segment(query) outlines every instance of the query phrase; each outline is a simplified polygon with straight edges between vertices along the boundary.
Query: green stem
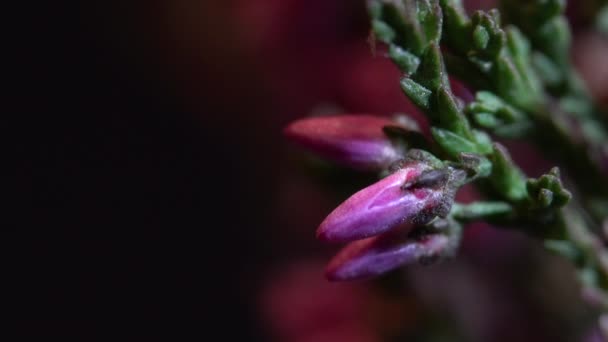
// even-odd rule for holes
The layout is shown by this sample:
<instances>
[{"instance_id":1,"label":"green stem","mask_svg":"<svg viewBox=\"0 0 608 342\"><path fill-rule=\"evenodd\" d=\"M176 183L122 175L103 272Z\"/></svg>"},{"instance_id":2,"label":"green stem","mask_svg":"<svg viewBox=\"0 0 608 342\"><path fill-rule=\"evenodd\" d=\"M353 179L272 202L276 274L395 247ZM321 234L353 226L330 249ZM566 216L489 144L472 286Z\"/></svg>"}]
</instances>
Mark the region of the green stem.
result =
<instances>
[{"instance_id":1,"label":"green stem","mask_svg":"<svg viewBox=\"0 0 608 342\"><path fill-rule=\"evenodd\" d=\"M490 220L509 215L513 213L513 206L507 202L493 201L495 202L486 201L481 201L468 204L455 203L452 208L451 215L457 220L461 222L467 222L483 220Z\"/></svg>"},{"instance_id":2,"label":"green stem","mask_svg":"<svg viewBox=\"0 0 608 342\"><path fill-rule=\"evenodd\" d=\"M550 110L544 108L540 108L536 111L530 114L535 124L537 132L543 132L543 134L535 134L533 138L534 142L545 151L549 153L551 157L560 162L568 171L576 182L579 194L586 196L582 200L586 208L594 217L599 223L604 218L602 213L591 207L591 203L596 198L604 198L608 197L608 183L606 178L603 174L600 167L590 154L585 144L577 143L565 123L559 118L563 118L563 113L558 105L552 105Z\"/></svg>"},{"instance_id":3,"label":"green stem","mask_svg":"<svg viewBox=\"0 0 608 342\"><path fill-rule=\"evenodd\" d=\"M573 246L576 252L569 257L577 267L579 278L584 287L584 290L590 290L594 292L596 304L602 307L603 311L608 311L608 253L604 247L600 238L594 234L579 210L573 204L563 209L558 219L558 223L565 234L565 240ZM567 257L568 255L561 254Z\"/></svg>"}]
</instances>

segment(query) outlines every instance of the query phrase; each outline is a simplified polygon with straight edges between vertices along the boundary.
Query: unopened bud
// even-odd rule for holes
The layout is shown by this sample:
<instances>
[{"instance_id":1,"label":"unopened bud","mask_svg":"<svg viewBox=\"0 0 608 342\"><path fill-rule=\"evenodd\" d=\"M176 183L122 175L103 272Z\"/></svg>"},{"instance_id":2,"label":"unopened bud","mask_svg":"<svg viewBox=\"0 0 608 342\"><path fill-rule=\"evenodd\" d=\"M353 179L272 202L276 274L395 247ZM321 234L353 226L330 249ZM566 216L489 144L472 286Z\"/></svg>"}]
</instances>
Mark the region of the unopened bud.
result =
<instances>
[{"instance_id":1,"label":"unopened bud","mask_svg":"<svg viewBox=\"0 0 608 342\"><path fill-rule=\"evenodd\" d=\"M383 128L387 126L399 126L399 124L387 118L377 117L369 115L341 115L309 118L295 121L288 126L284 132L288 138L322 157L359 170L378 171L385 169L393 162L403 157L403 147L393 141L384 133Z\"/></svg>"}]
</instances>

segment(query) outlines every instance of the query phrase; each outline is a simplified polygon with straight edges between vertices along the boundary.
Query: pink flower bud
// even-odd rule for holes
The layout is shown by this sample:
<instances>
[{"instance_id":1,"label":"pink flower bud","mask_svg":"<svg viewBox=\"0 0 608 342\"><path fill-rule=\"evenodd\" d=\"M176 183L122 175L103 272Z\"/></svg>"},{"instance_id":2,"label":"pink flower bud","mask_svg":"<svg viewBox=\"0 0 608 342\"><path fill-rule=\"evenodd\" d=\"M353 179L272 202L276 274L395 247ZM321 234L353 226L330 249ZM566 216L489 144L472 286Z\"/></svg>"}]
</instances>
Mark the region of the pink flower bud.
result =
<instances>
[{"instance_id":1,"label":"pink flower bud","mask_svg":"<svg viewBox=\"0 0 608 342\"><path fill-rule=\"evenodd\" d=\"M330 280L335 281L365 279L377 276L400 267L416 263L426 264L440 258L450 246L450 237L439 233L424 235L417 237L409 237L402 231L397 234L391 233L354 242L349 244L332 259L326 270L326 277Z\"/></svg>"},{"instance_id":2,"label":"pink flower bud","mask_svg":"<svg viewBox=\"0 0 608 342\"><path fill-rule=\"evenodd\" d=\"M393 162L401 158L403 153L402 149L394 144L383 132L383 126L397 126L398 124L388 119L369 115L342 115L338 116L315 117L298 120L290 124L284 131L285 135L292 140L322 157L359 170L375 171L385 169Z\"/></svg>"},{"instance_id":3,"label":"pink flower bud","mask_svg":"<svg viewBox=\"0 0 608 342\"><path fill-rule=\"evenodd\" d=\"M464 178L464 173L449 168L434 170L426 163L419 161L408 161L400 169L376 183L356 193L335 209L321 224L317 231L317 237L323 240L335 242L352 241L380 234L404 223L423 223L437 216L445 216L450 210L456 189Z\"/></svg>"}]
</instances>

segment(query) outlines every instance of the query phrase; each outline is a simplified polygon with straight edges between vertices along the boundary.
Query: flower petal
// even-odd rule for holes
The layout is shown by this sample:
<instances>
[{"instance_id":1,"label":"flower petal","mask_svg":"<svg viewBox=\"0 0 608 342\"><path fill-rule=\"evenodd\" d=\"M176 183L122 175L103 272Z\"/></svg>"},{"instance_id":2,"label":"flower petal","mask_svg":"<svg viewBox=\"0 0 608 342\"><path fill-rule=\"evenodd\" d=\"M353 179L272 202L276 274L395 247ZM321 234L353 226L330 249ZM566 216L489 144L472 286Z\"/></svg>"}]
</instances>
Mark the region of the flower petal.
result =
<instances>
[{"instance_id":1,"label":"flower petal","mask_svg":"<svg viewBox=\"0 0 608 342\"><path fill-rule=\"evenodd\" d=\"M349 198L339 206L322 222L317 231L317 238L327 241L336 242L346 242L360 239L380 234L404 223L422 223L431 219L435 216L444 216L448 213L461 177L462 172L451 169L432 170L430 165L418 161L410 161L403 165L401 169L372 185L361 190ZM407 186L417 182L417 186Z\"/></svg>"},{"instance_id":2,"label":"flower petal","mask_svg":"<svg viewBox=\"0 0 608 342\"><path fill-rule=\"evenodd\" d=\"M333 258L326 270L326 278L335 281L364 279L374 277L403 266L418 263L426 263L440 257L442 253L450 244L450 238L446 235L439 233L425 235L415 238L409 237L401 231L397 234L391 233L354 242L348 245Z\"/></svg>"},{"instance_id":3,"label":"flower petal","mask_svg":"<svg viewBox=\"0 0 608 342\"><path fill-rule=\"evenodd\" d=\"M386 118L377 117L369 115L340 115L308 118L296 121L287 126L284 132L288 138L322 157L359 170L381 170L402 157L402 149L392 143L383 131L383 126L395 126L400 125Z\"/></svg>"}]
</instances>

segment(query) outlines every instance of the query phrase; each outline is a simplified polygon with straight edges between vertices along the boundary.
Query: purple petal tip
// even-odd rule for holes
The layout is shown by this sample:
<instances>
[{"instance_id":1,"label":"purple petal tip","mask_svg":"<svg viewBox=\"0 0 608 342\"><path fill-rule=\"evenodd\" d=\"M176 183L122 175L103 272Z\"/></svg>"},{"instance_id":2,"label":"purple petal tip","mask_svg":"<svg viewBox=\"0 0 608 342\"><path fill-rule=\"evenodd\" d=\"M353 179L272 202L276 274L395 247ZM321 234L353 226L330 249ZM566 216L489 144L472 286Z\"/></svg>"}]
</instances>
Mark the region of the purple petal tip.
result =
<instances>
[{"instance_id":1,"label":"purple petal tip","mask_svg":"<svg viewBox=\"0 0 608 342\"><path fill-rule=\"evenodd\" d=\"M348 245L333 258L326 269L325 276L329 281L340 281L361 280L376 277L400 267L417 263L425 264L438 259L449 244L449 237L442 234L433 234L416 239L407 237L404 233L390 234L354 242Z\"/></svg>"},{"instance_id":2,"label":"purple petal tip","mask_svg":"<svg viewBox=\"0 0 608 342\"><path fill-rule=\"evenodd\" d=\"M306 118L293 122L284 129L284 135L292 141L324 158L331 160L356 169L374 171L383 169L401 157L401 150L392 144L391 140L384 134L383 127L388 126L395 126L399 124L385 118L368 115L340 115Z\"/></svg>"},{"instance_id":3,"label":"purple petal tip","mask_svg":"<svg viewBox=\"0 0 608 342\"><path fill-rule=\"evenodd\" d=\"M404 185L418 177L427 166L420 163L415 162L408 165L370 186L359 191L349 198L328 215L317 230L317 238L324 241L335 242L348 242L378 235L410 222L420 211L424 210L441 196L441 192L422 189L417 189L413 192L403 188Z\"/></svg>"}]
</instances>

